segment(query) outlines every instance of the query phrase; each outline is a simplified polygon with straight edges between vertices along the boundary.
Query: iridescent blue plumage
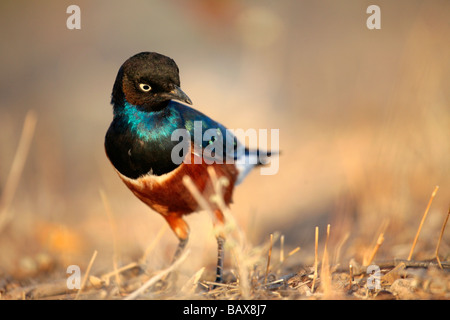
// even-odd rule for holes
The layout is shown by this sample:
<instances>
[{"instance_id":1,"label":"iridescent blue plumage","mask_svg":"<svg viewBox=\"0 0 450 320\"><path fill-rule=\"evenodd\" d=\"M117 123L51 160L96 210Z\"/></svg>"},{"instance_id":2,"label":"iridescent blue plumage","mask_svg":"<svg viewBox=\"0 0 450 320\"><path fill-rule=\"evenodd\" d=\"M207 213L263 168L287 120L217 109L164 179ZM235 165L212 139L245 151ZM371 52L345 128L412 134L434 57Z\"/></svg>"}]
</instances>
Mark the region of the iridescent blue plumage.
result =
<instances>
[{"instance_id":1,"label":"iridescent blue plumage","mask_svg":"<svg viewBox=\"0 0 450 320\"><path fill-rule=\"evenodd\" d=\"M180 141L172 139L172 133L178 129L186 130L190 135L191 141L189 142L201 147L201 152L210 145L212 141L203 139L203 133L210 129L214 130L213 140L219 139L222 150L216 150L225 161L229 157L235 158L237 141L229 132L227 142L227 130L224 126L198 111L185 105L172 100L168 102L166 107L157 111L149 111L125 101L120 108L114 108L114 118L110 128L107 133L106 148L108 155L115 166L122 174L132 178L136 178L149 172L159 175L166 173L174 169L179 163L173 162L172 151ZM198 131L197 123L201 123L200 137Z\"/></svg>"},{"instance_id":2,"label":"iridescent blue plumage","mask_svg":"<svg viewBox=\"0 0 450 320\"><path fill-rule=\"evenodd\" d=\"M137 138L145 142L157 141L159 140L163 142L169 140L170 140L173 130L183 127L183 122L178 109L172 106L175 102L169 103L167 107L158 111L150 112L143 110L139 107L126 102L125 101L123 108L118 109L115 113L114 120L118 121L122 126Z\"/></svg>"}]
</instances>

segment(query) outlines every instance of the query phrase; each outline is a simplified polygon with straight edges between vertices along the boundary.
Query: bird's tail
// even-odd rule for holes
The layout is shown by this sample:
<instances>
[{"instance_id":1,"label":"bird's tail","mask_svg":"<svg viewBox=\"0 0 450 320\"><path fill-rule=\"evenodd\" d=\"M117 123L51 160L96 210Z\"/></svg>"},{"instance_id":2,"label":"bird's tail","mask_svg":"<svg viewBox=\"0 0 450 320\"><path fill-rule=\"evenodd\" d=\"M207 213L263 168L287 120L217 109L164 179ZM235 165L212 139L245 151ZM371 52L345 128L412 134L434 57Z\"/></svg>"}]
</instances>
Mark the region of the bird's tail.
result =
<instances>
[{"instance_id":1,"label":"bird's tail","mask_svg":"<svg viewBox=\"0 0 450 320\"><path fill-rule=\"evenodd\" d=\"M270 157L278 155L281 153L278 151L263 151L258 149L256 150L250 150L246 148L242 156L238 157L235 164L239 172L236 183L237 184L241 183L243 180L249 173L253 168L259 166L266 165L270 163Z\"/></svg>"}]
</instances>

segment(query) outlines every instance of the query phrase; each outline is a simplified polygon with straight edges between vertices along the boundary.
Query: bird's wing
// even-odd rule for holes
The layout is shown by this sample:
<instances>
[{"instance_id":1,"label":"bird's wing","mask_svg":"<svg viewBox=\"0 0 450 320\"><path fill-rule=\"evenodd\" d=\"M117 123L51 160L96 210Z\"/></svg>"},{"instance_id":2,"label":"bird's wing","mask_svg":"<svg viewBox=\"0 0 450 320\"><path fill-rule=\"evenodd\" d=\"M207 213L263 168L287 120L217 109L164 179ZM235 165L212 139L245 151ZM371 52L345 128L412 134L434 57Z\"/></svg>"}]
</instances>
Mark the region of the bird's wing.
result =
<instances>
[{"instance_id":1,"label":"bird's wing","mask_svg":"<svg viewBox=\"0 0 450 320\"><path fill-rule=\"evenodd\" d=\"M270 156L270 152L263 153L258 150L250 150L243 145L232 132L222 125L199 111L174 101L171 101L171 107L175 107L183 119L184 128L189 132L191 138L191 142L194 146L193 152L199 156L203 157L206 162L227 163L234 163L239 172L236 183L239 184L254 167L260 165L265 164L266 158Z\"/></svg>"},{"instance_id":2,"label":"bird's wing","mask_svg":"<svg viewBox=\"0 0 450 320\"><path fill-rule=\"evenodd\" d=\"M182 122L184 127L190 135L191 141L194 146L193 152L201 156L207 161L214 161L218 163L232 163L245 153L245 146L241 143L239 141L233 133L224 126L199 111L174 101L171 101L171 107L176 107L183 121Z\"/></svg>"}]
</instances>

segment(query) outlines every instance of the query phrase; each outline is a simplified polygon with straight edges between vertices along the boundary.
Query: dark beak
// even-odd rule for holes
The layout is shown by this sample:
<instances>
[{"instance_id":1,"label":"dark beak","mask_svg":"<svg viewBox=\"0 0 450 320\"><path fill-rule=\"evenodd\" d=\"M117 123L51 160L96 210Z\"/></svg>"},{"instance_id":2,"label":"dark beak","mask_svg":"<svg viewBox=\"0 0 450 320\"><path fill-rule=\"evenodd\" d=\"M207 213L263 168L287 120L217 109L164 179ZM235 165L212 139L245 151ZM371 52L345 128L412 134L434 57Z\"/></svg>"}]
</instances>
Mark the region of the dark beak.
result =
<instances>
[{"instance_id":1,"label":"dark beak","mask_svg":"<svg viewBox=\"0 0 450 320\"><path fill-rule=\"evenodd\" d=\"M181 89L181 88L175 85L173 90L169 92L169 96L171 99L175 99L180 101L192 105L192 101L191 100Z\"/></svg>"}]
</instances>

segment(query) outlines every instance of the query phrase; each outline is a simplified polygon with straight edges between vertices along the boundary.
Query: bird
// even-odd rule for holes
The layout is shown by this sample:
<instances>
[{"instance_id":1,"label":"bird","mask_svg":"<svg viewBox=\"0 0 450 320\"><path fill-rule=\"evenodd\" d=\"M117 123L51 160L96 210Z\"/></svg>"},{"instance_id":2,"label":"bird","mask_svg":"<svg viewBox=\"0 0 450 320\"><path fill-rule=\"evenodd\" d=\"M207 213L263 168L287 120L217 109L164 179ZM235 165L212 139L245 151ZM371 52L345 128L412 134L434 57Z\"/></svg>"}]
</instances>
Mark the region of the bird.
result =
<instances>
[{"instance_id":1,"label":"bird","mask_svg":"<svg viewBox=\"0 0 450 320\"><path fill-rule=\"evenodd\" d=\"M231 204L234 189L254 167L266 164L273 152L248 149L223 125L190 106L192 101L180 86L179 68L173 59L159 53L146 51L131 56L120 67L115 80L111 96L111 102L113 109L113 119L107 131L104 144L106 155L120 178L136 197L164 218L178 239L178 245L172 261L178 259L188 243L190 231L184 217L202 209L183 181L187 175L194 185L208 203L214 214L213 221L214 226L223 226L225 222L223 211L211 198L214 194L214 188L208 170L213 169L217 178L225 178L227 182L223 191L223 200L228 208ZM225 235L220 231L216 236L218 250L215 282L223 282L223 268ZM205 132L212 129L213 134L210 139L196 139L195 129L200 129ZM173 139L174 132L184 133L183 145L187 149L180 149L181 139ZM206 152L214 143L216 147L212 152ZM184 154L179 150L188 150Z\"/></svg>"}]
</instances>

